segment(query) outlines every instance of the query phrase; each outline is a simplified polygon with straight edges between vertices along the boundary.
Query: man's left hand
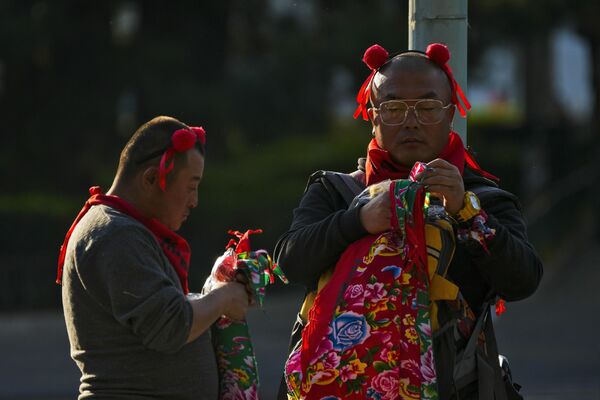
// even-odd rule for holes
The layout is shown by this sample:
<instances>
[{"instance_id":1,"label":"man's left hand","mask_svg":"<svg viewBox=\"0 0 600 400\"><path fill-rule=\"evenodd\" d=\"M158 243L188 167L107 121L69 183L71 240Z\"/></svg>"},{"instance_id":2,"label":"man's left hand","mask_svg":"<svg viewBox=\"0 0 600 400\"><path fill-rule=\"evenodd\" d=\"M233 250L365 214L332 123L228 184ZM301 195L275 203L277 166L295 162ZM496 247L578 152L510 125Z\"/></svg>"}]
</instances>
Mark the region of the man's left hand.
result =
<instances>
[{"instance_id":1,"label":"man's left hand","mask_svg":"<svg viewBox=\"0 0 600 400\"><path fill-rule=\"evenodd\" d=\"M236 281L244 285L245 285L246 291L248 295L249 303L251 306L255 305L254 292L251 286L251 284L246 274L242 273L243 272L238 271L235 276L235 281Z\"/></svg>"},{"instance_id":2,"label":"man's left hand","mask_svg":"<svg viewBox=\"0 0 600 400\"><path fill-rule=\"evenodd\" d=\"M438 158L426 164L432 170L426 170L419 174L416 178L421 181L427 191L434 195L438 195L444 199L444 203L446 210L450 215L454 215L460 211L464 205L464 193L465 193L463 180L460 172L457 167L442 159Z\"/></svg>"}]
</instances>

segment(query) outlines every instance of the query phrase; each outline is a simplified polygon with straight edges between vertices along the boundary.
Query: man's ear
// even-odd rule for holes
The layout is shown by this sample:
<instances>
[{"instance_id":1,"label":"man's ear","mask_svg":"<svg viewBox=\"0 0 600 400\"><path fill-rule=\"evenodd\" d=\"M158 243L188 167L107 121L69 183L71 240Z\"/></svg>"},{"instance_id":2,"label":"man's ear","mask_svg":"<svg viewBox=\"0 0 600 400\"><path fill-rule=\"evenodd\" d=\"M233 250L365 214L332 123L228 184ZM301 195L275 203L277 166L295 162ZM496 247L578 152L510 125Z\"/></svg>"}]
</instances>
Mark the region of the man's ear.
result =
<instances>
[{"instance_id":1,"label":"man's ear","mask_svg":"<svg viewBox=\"0 0 600 400\"><path fill-rule=\"evenodd\" d=\"M373 127L375 127L376 123L375 124L377 116L376 115L373 107L370 107L367 109L367 113L370 121Z\"/></svg>"},{"instance_id":2,"label":"man's ear","mask_svg":"<svg viewBox=\"0 0 600 400\"><path fill-rule=\"evenodd\" d=\"M142 174L142 181L141 183L144 191L153 191L157 186L158 188L159 172L158 167L154 166L150 166L144 170Z\"/></svg>"}]
</instances>

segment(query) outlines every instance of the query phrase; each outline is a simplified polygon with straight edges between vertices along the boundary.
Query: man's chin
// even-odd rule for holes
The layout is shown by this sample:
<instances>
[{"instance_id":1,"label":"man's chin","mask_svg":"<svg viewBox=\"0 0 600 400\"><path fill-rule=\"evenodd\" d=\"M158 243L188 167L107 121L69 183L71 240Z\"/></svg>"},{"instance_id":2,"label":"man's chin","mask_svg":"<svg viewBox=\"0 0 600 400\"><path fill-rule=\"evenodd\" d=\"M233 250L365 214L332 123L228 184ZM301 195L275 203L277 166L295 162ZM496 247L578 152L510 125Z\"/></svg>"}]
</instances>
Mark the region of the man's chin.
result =
<instances>
[{"instance_id":1,"label":"man's chin","mask_svg":"<svg viewBox=\"0 0 600 400\"><path fill-rule=\"evenodd\" d=\"M398 154L391 154L393 161L400 165L408 168L412 168L416 162L424 162L426 163L431 161L436 158L429 155L423 154L420 152L402 152Z\"/></svg>"},{"instance_id":2,"label":"man's chin","mask_svg":"<svg viewBox=\"0 0 600 400\"><path fill-rule=\"evenodd\" d=\"M168 225L168 228L173 231L177 231L182 227L183 223L178 223L180 224L172 224Z\"/></svg>"},{"instance_id":3,"label":"man's chin","mask_svg":"<svg viewBox=\"0 0 600 400\"><path fill-rule=\"evenodd\" d=\"M396 157L392 157L392 160L397 164L404 167L408 168L412 168L414 164L418 161L420 161L419 159L414 157L414 155L409 156L403 155L404 156Z\"/></svg>"}]
</instances>

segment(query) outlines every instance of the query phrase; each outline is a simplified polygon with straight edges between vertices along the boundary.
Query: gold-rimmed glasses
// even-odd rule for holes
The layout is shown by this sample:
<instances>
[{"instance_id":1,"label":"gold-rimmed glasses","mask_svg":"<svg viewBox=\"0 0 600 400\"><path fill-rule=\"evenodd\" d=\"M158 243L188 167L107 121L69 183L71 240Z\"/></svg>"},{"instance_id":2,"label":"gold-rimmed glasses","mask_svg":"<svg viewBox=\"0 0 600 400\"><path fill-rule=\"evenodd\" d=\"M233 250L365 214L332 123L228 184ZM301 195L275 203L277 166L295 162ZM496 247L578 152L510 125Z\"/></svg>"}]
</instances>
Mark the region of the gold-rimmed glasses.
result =
<instances>
[{"instance_id":1,"label":"gold-rimmed glasses","mask_svg":"<svg viewBox=\"0 0 600 400\"><path fill-rule=\"evenodd\" d=\"M379 115L383 124L392 126L404 124L407 118L409 110L413 109L418 122L425 125L432 125L441 122L444 116L444 112L454 105L452 103L445 105L442 101L435 99L420 99L412 100L391 100L382 102L378 107L372 107ZM414 102L414 105L409 105L408 102Z\"/></svg>"}]
</instances>

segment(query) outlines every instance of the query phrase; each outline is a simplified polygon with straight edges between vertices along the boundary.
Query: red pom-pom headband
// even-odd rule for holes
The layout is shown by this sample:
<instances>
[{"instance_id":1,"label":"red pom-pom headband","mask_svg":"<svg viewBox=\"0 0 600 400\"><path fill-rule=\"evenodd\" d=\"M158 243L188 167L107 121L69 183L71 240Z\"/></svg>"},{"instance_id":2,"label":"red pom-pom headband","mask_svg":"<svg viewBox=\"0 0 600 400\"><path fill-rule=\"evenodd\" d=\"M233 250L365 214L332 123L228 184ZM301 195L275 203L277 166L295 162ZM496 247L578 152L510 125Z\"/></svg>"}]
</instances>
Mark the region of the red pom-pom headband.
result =
<instances>
[{"instance_id":1,"label":"red pom-pom headband","mask_svg":"<svg viewBox=\"0 0 600 400\"><path fill-rule=\"evenodd\" d=\"M371 85L373 79L377 71L388 61L389 53L381 45L376 44L369 47L365 52L362 60L371 70L370 74L366 79L359 90L356 99L358 106L353 115L355 119L362 114L363 120L368 121L367 107L366 106L370 99Z\"/></svg>"},{"instance_id":2,"label":"red pom-pom headband","mask_svg":"<svg viewBox=\"0 0 600 400\"><path fill-rule=\"evenodd\" d=\"M471 109L471 106L462 89L454 77L451 68L448 64L450 57L450 53L448 48L446 45L438 43L429 44L425 53L426 56L440 66L447 76L450 82L452 91L452 103L455 104L458 109L461 116L466 118L466 111Z\"/></svg>"},{"instance_id":3,"label":"red pom-pom headband","mask_svg":"<svg viewBox=\"0 0 600 400\"><path fill-rule=\"evenodd\" d=\"M173 156L177 153L182 153L187 151L194 147L197 141L204 145L206 138L206 131L201 127L191 127L188 129L179 129L174 132L171 137L171 145L166 149L162 155L159 166L159 186L164 192L166 189L166 177L174 168Z\"/></svg>"},{"instance_id":4,"label":"red pom-pom headband","mask_svg":"<svg viewBox=\"0 0 600 400\"><path fill-rule=\"evenodd\" d=\"M359 90L356 99L358 105L353 118L357 118L361 115L364 120L368 121L367 106L370 98L371 86L374 76L381 67L389 61L389 54L382 46L375 44L368 48L365 52L363 58L363 62L371 69L371 73L366 79ZM471 106L460 86L454 77L451 68L447 63L450 58L450 53L446 45L438 43L428 45L425 56L433 61L444 71L448 78L451 86L452 94L452 103L456 105L462 118L466 116L466 110L470 110Z\"/></svg>"}]
</instances>

